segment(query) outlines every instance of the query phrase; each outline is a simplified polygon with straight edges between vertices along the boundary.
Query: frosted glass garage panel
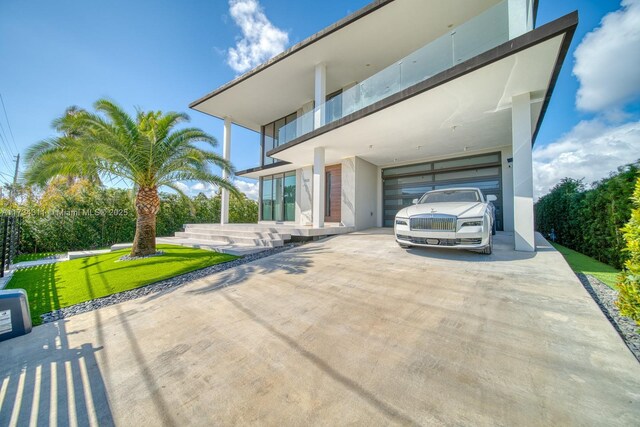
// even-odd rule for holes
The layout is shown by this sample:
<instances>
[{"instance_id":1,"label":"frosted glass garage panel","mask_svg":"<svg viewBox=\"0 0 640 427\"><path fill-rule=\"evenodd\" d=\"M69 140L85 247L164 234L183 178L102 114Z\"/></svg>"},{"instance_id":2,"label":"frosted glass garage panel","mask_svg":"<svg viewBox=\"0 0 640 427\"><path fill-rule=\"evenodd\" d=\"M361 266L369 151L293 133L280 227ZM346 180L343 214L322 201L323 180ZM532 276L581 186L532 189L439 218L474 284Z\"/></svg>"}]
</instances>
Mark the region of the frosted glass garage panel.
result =
<instances>
[{"instance_id":1,"label":"frosted glass garage panel","mask_svg":"<svg viewBox=\"0 0 640 427\"><path fill-rule=\"evenodd\" d=\"M494 167L490 168L472 169L467 170L451 172L447 172L439 173L435 174L435 181L443 181L463 179L470 179L478 177L489 176L496 176L500 174L500 171L498 167Z\"/></svg>"},{"instance_id":2,"label":"frosted glass garage panel","mask_svg":"<svg viewBox=\"0 0 640 427\"><path fill-rule=\"evenodd\" d=\"M436 170L462 167L467 166L472 166L486 164L494 164L500 162L500 153L493 153L493 154L471 157L455 159L443 161L435 162L434 167L435 171Z\"/></svg>"},{"instance_id":3,"label":"frosted glass garage panel","mask_svg":"<svg viewBox=\"0 0 640 427\"><path fill-rule=\"evenodd\" d=\"M384 169L383 172L383 176L385 177L389 176L400 175L418 172L426 172L431 170L432 168L431 164L427 163L423 164L414 165Z\"/></svg>"}]
</instances>

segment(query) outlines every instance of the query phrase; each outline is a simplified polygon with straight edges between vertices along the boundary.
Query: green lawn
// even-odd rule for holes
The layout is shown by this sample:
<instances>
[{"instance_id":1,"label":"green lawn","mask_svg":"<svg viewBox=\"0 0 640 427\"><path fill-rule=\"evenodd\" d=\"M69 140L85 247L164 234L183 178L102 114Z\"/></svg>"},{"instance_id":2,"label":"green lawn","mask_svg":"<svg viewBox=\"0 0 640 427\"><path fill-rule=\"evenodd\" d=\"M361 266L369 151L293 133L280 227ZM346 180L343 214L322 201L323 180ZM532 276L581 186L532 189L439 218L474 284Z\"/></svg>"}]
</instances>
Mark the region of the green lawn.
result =
<instances>
[{"instance_id":1,"label":"green lawn","mask_svg":"<svg viewBox=\"0 0 640 427\"><path fill-rule=\"evenodd\" d=\"M586 274L590 275L598 279L612 288L616 290L617 277L620 271L595 259L570 249L556 243L551 243L564 257L574 272Z\"/></svg>"},{"instance_id":2,"label":"green lawn","mask_svg":"<svg viewBox=\"0 0 640 427\"><path fill-rule=\"evenodd\" d=\"M136 288L171 277L238 258L234 256L215 252L172 245L158 245L158 249L164 251L164 255L133 261L118 261L120 257L128 253L129 249L121 250L106 254L22 269L15 272L7 287L25 289L28 294L29 304L34 325L40 324L40 315L58 309L93 299Z\"/></svg>"},{"instance_id":3,"label":"green lawn","mask_svg":"<svg viewBox=\"0 0 640 427\"><path fill-rule=\"evenodd\" d=\"M15 264L21 262L38 260L44 258L48 257L49 256L56 255L59 253L51 252L48 252L44 253L30 253L22 254L15 256L12 262Z\"/></svg>"}]
</instances>

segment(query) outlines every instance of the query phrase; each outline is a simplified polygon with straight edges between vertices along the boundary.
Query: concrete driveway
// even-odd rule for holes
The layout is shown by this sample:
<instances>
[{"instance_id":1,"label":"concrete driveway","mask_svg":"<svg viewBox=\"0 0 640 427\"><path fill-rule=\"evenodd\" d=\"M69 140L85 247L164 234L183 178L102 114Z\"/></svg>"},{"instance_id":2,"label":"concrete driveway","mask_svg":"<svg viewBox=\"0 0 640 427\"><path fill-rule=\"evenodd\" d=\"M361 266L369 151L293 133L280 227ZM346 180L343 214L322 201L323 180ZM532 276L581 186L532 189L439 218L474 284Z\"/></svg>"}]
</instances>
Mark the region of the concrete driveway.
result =
<instances>
[{"instance_id":1,"label":"concrete driveway","mask_svg":"<svg viewBox=\"0 0 640 427\"><path fill-rule=\"evenodd\" d=\"M374 229L313 243L188 284L167 294L138 299L35 328L30 335L0 343L0 425L47 425L56 420L58 425L346 425L636 425L640 417L640 366L557 252L541 241L536 255L510 251L511 236L500 234L494 256L439 250L402 250L394 243L389 230Z\"/></svg>"}]
</instances>

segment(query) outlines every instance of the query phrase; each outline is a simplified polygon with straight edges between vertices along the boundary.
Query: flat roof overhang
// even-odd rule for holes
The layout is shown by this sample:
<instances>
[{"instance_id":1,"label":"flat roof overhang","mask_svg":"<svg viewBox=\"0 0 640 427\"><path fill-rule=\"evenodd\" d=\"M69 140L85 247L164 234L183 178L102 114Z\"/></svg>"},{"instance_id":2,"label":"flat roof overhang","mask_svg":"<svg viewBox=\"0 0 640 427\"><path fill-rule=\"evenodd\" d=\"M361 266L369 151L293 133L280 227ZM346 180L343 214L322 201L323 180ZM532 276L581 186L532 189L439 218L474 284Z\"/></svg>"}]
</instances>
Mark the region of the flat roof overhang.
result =
<instances>
[{"instance_id":1,"label":"flat roof overhang","mask_svg":"<svg viewBox=\"0 0 640 427\"><path fill-rule=\"evenodd\" d=\"M534 141L577 24L577 11L528 33L379 102L270 151L268 155L282 161L287 161L297 166L312 164L314 147L325 147L325 163L334 163L344 158L356 156L380 166L411 161L415 159L482 150L511 144L511 96L532 92L532 117ZM266 173L255 170L249 177L258 177Z\"/></svg>"},{"instance_id":2,"label":"flat roof overhang","mask_svg":"<svg viewBox=\"0 0 640 427\"><path fill-rule=\"evenodd\" d=\"M228 117L236 124L260 133L261 126L293 112L314 99L314 66L324 62L327 66L327 93L331 93L352 83L363 80L449 31L484 11L500 2L500 0L377 0L299 43L268 61L190 104L190 108L221 119Z\"/></svg>"}]
</instances>

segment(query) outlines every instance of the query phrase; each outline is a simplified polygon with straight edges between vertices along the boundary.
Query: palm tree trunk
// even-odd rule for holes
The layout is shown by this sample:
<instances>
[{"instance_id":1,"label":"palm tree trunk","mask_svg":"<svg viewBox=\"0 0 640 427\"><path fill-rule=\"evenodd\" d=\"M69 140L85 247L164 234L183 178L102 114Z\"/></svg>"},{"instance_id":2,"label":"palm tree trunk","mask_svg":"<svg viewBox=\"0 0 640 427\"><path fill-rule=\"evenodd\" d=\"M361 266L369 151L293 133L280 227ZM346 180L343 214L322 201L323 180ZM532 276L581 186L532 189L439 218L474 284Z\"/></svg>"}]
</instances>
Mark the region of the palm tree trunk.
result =
<instances>
[{"instance_id":1,"label":"palm tree trunk","mask_svg":"<svg viewBox=\"0 0 640 427\"><path fill-rule=\"evenodd\" d=\"M142 256L156 254L156 216L160 207L160 202L158 194L157 187L140 187L136 195L135 204L137 216L135 236L131 252L131 256Z\"/></svg>"}]
</instances>

